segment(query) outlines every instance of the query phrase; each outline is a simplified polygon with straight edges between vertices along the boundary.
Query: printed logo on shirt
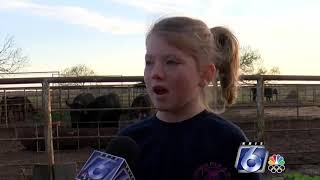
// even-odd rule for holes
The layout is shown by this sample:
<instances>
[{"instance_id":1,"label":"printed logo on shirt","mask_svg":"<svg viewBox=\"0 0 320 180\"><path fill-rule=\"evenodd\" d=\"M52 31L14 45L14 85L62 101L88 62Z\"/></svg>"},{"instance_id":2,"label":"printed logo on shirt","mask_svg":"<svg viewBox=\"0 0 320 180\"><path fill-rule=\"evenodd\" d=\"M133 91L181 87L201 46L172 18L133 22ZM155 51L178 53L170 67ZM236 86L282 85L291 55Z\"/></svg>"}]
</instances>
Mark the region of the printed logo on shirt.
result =
<instances>
[{"instance_id":1,"label":"printed logo on shirt","mask_svg":"<svg viewBox=\"0 0 320 180\"><path fill-rule=\"evenodd\" d=\"M211 179L218 180L230 180L230 173L227 168L226 168L219 164L214 162L210 162L202 165L198 168L196 170L193 174L193 180L213 180Z\"/></svg>"}]
</instances>

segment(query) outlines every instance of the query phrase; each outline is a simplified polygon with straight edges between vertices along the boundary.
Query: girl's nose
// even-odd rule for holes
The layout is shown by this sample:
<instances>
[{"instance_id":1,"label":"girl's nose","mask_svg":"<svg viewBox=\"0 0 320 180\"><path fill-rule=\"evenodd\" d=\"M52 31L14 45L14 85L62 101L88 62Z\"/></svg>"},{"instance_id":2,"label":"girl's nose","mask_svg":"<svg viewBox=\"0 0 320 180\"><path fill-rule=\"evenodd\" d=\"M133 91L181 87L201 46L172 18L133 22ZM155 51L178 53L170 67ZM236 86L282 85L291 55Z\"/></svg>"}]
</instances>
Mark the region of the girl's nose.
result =
<instances>
[{"instance_id":1,"label":"girl's nose","mask_svg":"<svg viewBox=\"0 0 320 180\"><path fill-rule=\"evenodd\" d=\"M156 63L152 71L151 77L153 78L151 79L160 80L164 79L165 74L164 73L163 67L160 63Z\"/></svg>"}]
</instances>

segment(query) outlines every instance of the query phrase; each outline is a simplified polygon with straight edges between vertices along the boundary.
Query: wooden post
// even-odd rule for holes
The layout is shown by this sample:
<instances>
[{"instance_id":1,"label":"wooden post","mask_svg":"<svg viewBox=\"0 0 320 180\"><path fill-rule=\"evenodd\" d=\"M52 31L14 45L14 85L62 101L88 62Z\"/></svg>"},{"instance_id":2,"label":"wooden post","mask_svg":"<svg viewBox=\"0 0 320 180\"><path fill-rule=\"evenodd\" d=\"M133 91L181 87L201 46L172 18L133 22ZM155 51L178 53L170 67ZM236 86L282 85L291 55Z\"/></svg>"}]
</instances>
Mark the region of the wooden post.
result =
<instances>
[{"instance_id":1,"label":"wooden post","mask_svg":"<svg viewBox=\"0 0 320 180\"><path fill-rule=\"evenodd\" d=\"M58 132L60 124L58 124L65 120L66 119L61 119L63 118L61 108L62 110L62 91L60 87L59 89L59 121L56 126L57 142L57 147L58 151L60 150L59 139L59 130Z\"/></svg>"},{"instance_id":2,"label":"wooden post","mask_svg":"<svg viewBox=\"0 0 320 180\"><path fill-rule=\"evenodd\" d=\"M241 92L240 90L241 94L241 104L245 103L244 102L244 91L245 93L244 87L241 87Z\"/></svg>"},{"instance_id":3,"label":"wooden post","mask_svg":"<svg viewBox=\"0 0 320 180\"><path fill-rule=\"evenodd\" d=\"M257 112L257 139L259 142L263 142L264 140L264 130L265 126L264 117L264 82L263 77L260 77L257 81L257 92L256 96Z\"/></svg>"},{"instance_id":4,"label":"wooden post","mask_svg":"<svg viewBox=\"0 0 320 180\"><path fill-rule=\"evenodd\" d=\"M307 92L307 87L304 87L304 98L303 99L304 101L308 101Z\"/></svg>"},{"instance_id":5,"label":"wooden post","mask_svg":"<svg viewBox=\"0 0 320 180\"><path fill-rule=\"evenodd\" d=\"M50 86L46 79L42 83L42 103L43 109L44 119L46 126L44 129L45 138L46 142L46 152L48 156L48 164L49 180L54 180L53 174L54 156L53 145L52 128L51 109L51 103L50 90Z\"/></svg>"},{"instance_id":6,"label":"wooden post","mask_svg":"<svg viewBox=\"0 0 320 180\"><path fill-rule=\"evenodd\" d=\"M316 95L315 90L315 86L313 86L313 105L315 105L315 97Z\"/></svg>"},{"instance_id":7,"label":"wooden post","mask_svg":"<svg viewBox=\"0 0 320 180\"><path fill-rule=\"evenodd\" d=\"M59 98L58 96L59 100L59 103L58 101L59 105L59 121L62 121L62 115L61 111L62 105L62 91L63 90L59 89Z\"/></svg>"},{"instance_id":8,"label":"wooden post","mask_svg":"<svg viewBox=\"0 0 320 180\"><path fill-rule=\"evenodd\" d=\"M70 89L68 89L67 92L67 99L69 102L70 94Z\"/></svg>"},{"instance_id":9,"label":"wooden post","mask_svg":"<svg viewBox=\"0 0 320 180\"><path fill-rule=\"evenodd\" d=\"M4 89L4 108L5 114L4 112L5 118L6 128L8 128L8 111L7 102L7 98L6 89Z\"/></svg>"},{"instance_id":10,"label":"wooden post","mask_svg":"<svg viewBox=\"0 0 320 180\"><path fill-rule=\"evenodd\" d=\"M297 94L296 101L297 115L297 119L299 119L299 89L297 85L296 88L296 92L297 90L296 96Z\"/></svg>"},{"instance_id":11,"label":"wooden post","mask_svg":"<svg viewBox=\"0 0 320 180\"><path fill-rule=\"evenodd\" d=\"M27 116L26 118L27 114L27 107L28 107L26 103L27 103L27 96L26 89L24 89L24 106L23 121L26 122L27 120Z\"/></svg>"},{"instance_id":12,"label":"wooden post","mask_svg":"<svg viewBox=\"0 0 320 180\"><path fill-rule=\"evenodd\" d=\"M38 122L35 123L36 129L36 147L37 151L35 152L39 152L40 151L39 148L39 141L38 136L39 138L38 133L39 135L38 130Z\"/></svg>"},{"instance_id":13,"label":"wooden post","mask_svg":"<svg viewBox=\"0 0 320 180\"><path fill-rule=\"evenodd\" d=\"M36 97L35 95L36 99L36 111L40 110L39 109L38 98L38 89L36 89Z\"/></svg>"},{"instance_id":14,"label":"wooden post","mask_svg":"<svg viewBox=\"0 0 320 180\"><path fill-rule=\"evenodd\" d=\"M128 107L132 106L131 105L131 100L130 102L131 98L131 92L132 88L130 86L128 89Z\"/></svg>"}]
</instances>

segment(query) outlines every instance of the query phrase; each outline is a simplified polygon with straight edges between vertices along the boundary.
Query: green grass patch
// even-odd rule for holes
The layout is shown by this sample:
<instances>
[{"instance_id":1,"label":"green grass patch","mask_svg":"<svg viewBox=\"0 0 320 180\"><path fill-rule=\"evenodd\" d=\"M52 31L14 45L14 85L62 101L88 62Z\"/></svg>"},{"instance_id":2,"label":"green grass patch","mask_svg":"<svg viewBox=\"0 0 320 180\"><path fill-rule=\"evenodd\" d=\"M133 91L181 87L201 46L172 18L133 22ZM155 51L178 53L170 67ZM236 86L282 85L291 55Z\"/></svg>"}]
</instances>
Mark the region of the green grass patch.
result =
<instances>
[{"instance_id":1,"label":"green grass patch","mask_svg":"<svg viewBox=\"0 0 320 180\"><path fill-rule=\"evenodd\" d=\"M291 172L293 173L288 173L284 174L284 180L320 180L320 176L311 176L303 174L299 172Z\"/></svg>"}]
</instances>

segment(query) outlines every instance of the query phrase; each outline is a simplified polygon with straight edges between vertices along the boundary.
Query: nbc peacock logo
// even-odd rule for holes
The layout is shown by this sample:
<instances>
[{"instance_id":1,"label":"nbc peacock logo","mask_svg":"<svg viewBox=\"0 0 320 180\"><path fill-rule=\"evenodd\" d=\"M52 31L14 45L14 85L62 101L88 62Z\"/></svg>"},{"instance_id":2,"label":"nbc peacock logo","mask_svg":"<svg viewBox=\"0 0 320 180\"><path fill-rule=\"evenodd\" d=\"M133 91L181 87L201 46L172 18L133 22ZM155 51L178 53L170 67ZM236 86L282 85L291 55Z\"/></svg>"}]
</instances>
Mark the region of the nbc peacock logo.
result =
<instances>
[{"instance_id":1,"label":"nbc peacock logo","mask_svg":"<svg viewBox=\"0 0 320 180\"><path fill-rule=\"evenodd\" d=\"M273 154L273 155L269 157L268 164L268 170L272 173L277 173L279 174L285 171L285 162L284 157L278 154Z\"/></svg>"}]
</instances>

